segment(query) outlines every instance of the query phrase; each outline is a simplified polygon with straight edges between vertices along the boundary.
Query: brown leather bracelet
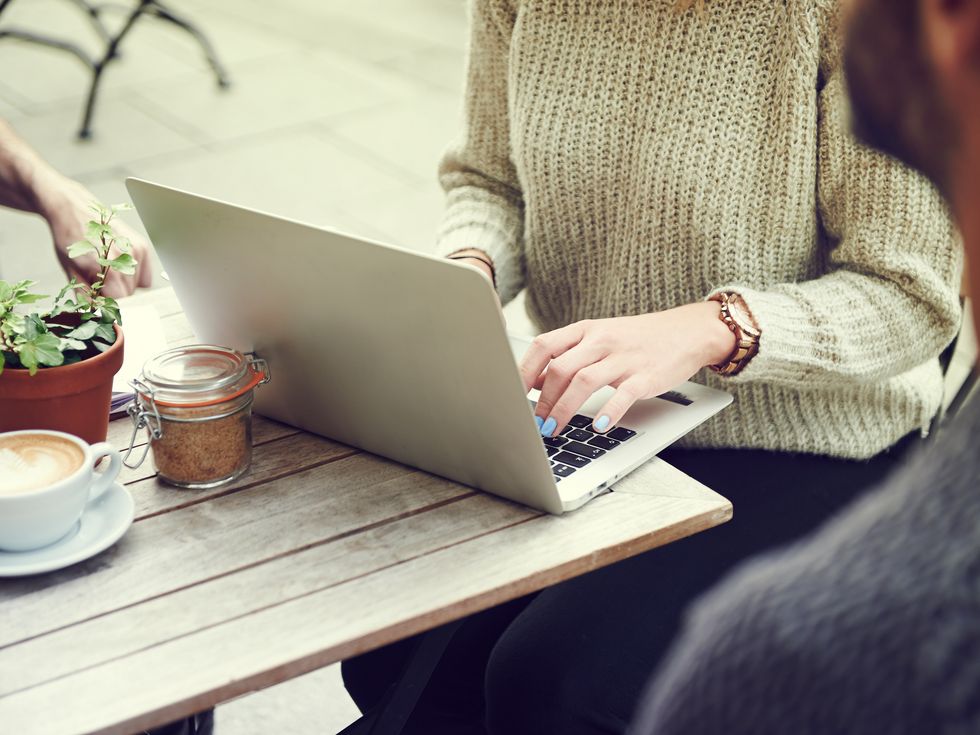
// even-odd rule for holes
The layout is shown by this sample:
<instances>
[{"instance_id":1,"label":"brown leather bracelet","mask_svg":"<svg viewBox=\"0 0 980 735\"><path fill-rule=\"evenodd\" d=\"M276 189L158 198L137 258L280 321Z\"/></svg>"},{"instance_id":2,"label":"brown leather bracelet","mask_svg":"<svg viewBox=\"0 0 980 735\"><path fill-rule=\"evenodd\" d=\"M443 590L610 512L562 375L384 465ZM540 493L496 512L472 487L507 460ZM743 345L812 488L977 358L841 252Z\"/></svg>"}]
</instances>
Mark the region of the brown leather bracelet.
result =
<instances>
[{"instance_id":1,"label":"brown leather bracelet","mask_svg":"<svg viewBox=\"0 0 980 735\"><path fill-rule=\"evenodd\" d=\"M447 256L447 259L454 260L473 259L485 264L490 270L491 278L494 288L497 286L495 269L493 263L487 258L478 255L468 254L462 254L458 255L455 254Z\"/></svg>"}]
</instances>

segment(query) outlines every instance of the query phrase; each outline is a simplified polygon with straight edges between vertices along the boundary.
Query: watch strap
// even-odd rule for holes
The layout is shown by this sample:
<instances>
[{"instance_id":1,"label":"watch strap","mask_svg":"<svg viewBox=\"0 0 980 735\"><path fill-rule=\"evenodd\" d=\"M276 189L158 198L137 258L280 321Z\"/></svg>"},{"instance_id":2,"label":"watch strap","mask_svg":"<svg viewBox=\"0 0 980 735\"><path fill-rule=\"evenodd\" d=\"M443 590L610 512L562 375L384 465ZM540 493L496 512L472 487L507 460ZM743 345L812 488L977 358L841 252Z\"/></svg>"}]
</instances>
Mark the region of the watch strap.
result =
<instances>
[{"instance_id":1,"label":"watch strap","mask_svg":"<svg viewBox=\"0 0 980 735\"><path fill-rule=\"evenodd\" d=\"M720 312L719 317L735 336L736 340L736 345L731 355L724 362L710 366L713 371L724 376L733 376L739 373L759 351L760 332L754 325L739 317L732 308L732 302L738 294L723 292L709 298L720 303Z\"/></svg>"}]
</instances>

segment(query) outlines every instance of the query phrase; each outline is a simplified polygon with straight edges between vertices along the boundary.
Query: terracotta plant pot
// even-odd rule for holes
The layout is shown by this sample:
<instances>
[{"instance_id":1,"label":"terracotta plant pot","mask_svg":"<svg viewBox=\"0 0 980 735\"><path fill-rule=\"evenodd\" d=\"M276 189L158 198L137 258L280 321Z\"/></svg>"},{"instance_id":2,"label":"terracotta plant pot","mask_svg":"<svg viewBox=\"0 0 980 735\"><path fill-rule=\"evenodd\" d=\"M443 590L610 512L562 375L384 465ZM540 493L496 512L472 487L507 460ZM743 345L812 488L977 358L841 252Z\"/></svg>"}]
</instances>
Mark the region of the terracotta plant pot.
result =
<instances>
[{"instance_id":1,"label":"terracotta plant pot","mask_svg":"<svg viewBox=\"0 0 980 735\"><path fill-rule=\"evenodd\" d=\"M92 444L106 440L113 378L122 366L124 346L123 333L116 325L116 342L105 352L67 366L40 368L34 376L29 375L29 370L5 368L0 376L0 432L29 429L45 429L61 431L75 435Z\"/></svg>"}]
</instances>

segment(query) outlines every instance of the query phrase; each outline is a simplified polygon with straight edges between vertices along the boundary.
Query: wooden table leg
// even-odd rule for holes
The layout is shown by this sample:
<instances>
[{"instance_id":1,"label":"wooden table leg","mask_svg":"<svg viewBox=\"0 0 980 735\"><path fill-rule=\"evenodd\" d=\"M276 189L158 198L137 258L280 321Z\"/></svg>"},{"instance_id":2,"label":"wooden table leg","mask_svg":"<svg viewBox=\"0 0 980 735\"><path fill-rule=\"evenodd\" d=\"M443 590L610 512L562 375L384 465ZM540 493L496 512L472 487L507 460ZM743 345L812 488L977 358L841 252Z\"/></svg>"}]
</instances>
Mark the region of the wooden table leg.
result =
<instances>
[{"instance_id":1,"label":"wooden table leg","mask_svg":"<svg viewBox=\"0 0 980 735\"><path fill-rule=\"evenodd\" d=\"M399 735L408 721L420 697L452 638L463 621L459 620L429 631L422 636L416 648L398 679L388 690L378 706L344 729L339 735Z\"/></svg>"}]
</instances>

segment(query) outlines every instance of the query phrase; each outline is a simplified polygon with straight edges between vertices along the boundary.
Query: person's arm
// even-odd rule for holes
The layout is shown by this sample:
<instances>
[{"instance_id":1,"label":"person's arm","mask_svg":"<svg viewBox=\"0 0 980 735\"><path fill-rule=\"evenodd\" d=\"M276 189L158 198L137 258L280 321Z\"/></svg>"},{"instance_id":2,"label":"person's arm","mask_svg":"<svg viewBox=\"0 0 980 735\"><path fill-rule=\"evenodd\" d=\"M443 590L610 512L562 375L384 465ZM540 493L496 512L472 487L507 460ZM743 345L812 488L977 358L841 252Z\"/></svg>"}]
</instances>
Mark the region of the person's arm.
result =
<instances>
[{"instance_id":1,"label":"person's arm","mask_svg":"<svg viewBox=\"0 0 980 735\"><path fill-rule=\"evenodd\" d=\"M783 551L784 557L769 555L747 567L743 566L696 603L671 653L651 681L637 709L628 735L767 735L860 732L899 732L890 728L898 717L887 705L899 694L895 689L909 678L895 668L894 648L884 643L876 648L875 621L853 607L874 607L874 598L856 593L857 602L837 597L838 592L822 578L806 565L792 563L798 559ZM838 562L832 557L823 561L825 567ZM794 580L789 574L805 575Z\"/></svg>"},{"instance_id":2,"label":"person's arm","mask_svg":"<svg viewBox=\"0 0 980 735\"><path fill-rule=\"evenodd\" d=\"M33 149L20 138L6 121L0 118L0 206L31 212L39 213L41 206L33 184L33 180L38 171L43 171L46 165Z\"/></svg>"},{"instance_id":3,"label":"person's arm","mask_svg":"<svg viewBox=\"0 0 980 735\"><path fill-rule=\"evenodd\" d=\"M443 158L439 169L440 181L447 194L447 205L438 237L437 254L449 255L470 251L480 254L491 263L501 301L505 303L514 297L523 286L523 200L511 156L507 91L509 46L516 10L508 0L471 0L471 32L463 128L460 136ZM469 264L491 273L476 261L466 260Z\"/></svg>"},{"instance_id":4,"label":"person's arm","mask_svg":"<svg viewBox=\"0 0 980 735\"><path fill-rule=\"evenodd\" d=\"M946 209L937 192L924 179L895 160L862 147L851 134L836 22L826 21L820 73L826 81L819 94L818 200L820 223L832 247L827 254L827 273L811 280L754 288L750 284L732 283L719 286L715 291L740 293L761 330L760 350L735 381L761 380L793 386L876 381L890 378L932 359L953 339L959 326L961 310L958 294L962 264L961 249Z\"/></svg>"},{"instance_id":5,"label":"person's arm","mask_svg":"<svg viewBox=\"0 0 980 735\"><path fill-rule=\"evenodd\" d=\"M50 227L57 257L66 274L92 284L101 270L92 256L70 259L67 254L68 247L73 243L84 238L86 225L94 216L90 206L98 199L81 184L59 173L19 136L7 122L0 118L0 205L38 214L44 218ZM150 247L141 236L122 222L113 222L113 230L116 235L131 240L133 257L138 261L136 274L129 277L110 270L103 293L108 296L117 297L129 294L138 286L150 286L152 281L152 265L150 261Z\"/></svg>"},{"instance_id":6,"label":"person's arm","mask_svg":"<svg viewBox=\"0 0 980 735\"><path fill-rule=\"evenodd\" d=\"M656 672L638 706L629 735L768 735L820 733L888 733L892 735L951 732L964 723L976 723L980 707L980 669L972 653L980 644L975 584L978 555L975 544L976 435L980 425L980 411L966 414L937 441L916 454L879 489L857 501L807 538L743 563L693 605L671 651Z\"/></svg>"}]
</instances>

